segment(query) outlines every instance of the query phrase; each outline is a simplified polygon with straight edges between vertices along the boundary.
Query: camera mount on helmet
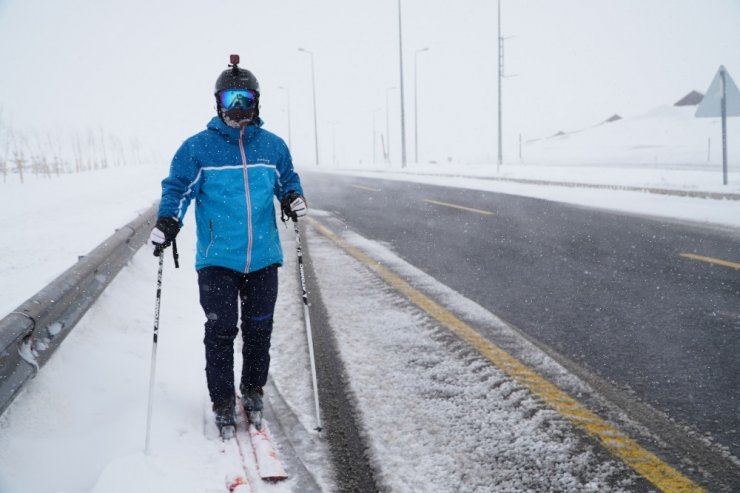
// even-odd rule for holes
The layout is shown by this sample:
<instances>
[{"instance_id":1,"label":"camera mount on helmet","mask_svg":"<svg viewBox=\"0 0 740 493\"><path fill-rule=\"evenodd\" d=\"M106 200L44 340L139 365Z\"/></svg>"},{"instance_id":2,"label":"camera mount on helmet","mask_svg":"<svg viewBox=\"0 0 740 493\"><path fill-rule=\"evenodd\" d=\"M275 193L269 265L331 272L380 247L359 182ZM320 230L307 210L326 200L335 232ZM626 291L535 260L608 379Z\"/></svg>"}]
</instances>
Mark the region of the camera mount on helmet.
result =
<instances>
[{"instance_id":1,"label":"camera mount on helmet","mask_svg":"<svg viewBox=\"0 0 740 493\"><path fill-rule=\"evenodd\" d=\"M238 64L240 61L240 56L237 54L231 54L230 57L230 62L229 67L232 67L232 72L233 74L237 74L239 69Z\"/></svg>"}]
</instances>

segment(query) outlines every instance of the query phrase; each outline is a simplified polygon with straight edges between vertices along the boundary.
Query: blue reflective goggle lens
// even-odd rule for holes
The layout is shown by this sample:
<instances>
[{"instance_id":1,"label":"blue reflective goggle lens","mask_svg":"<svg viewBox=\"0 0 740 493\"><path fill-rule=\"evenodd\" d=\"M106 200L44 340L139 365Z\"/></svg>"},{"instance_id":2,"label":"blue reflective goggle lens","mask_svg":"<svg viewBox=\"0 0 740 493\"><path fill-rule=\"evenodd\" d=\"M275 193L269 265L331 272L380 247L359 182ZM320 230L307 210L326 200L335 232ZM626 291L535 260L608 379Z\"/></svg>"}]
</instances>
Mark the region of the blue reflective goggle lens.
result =
<instances>
[{"instance_id":1,"label":"blue reflective goggle lens","mask_svg":"<svg viewBox=\"0 0 740 493\"><path fill-rule=\"evenodd\" d=\"M256 92L249 90L223 90L218 95L221 106L227 110L237 108L249 109L255 105L257 98Z\"/></svg>"}]
</instances>

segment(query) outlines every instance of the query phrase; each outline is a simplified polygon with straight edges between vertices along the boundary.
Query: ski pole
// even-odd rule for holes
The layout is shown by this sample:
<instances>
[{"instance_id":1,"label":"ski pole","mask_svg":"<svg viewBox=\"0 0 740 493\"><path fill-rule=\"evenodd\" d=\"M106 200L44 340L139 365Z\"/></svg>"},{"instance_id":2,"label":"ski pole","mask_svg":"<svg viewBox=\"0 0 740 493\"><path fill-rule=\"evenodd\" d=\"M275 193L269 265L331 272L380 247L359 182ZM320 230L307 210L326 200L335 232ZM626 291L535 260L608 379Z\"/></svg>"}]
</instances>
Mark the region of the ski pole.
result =
<instances>
[{"instance_id":1,"label":"ski pole","mask_svg":"<svg viewBox=\"0 0 740 493\"><path fill-rule=\"evenodd\" d=\"M151 420L153 405L153 400L156 364L156 358L158 337L162 279L164 256L162 252L160 252L159 258L154 318L153 343L150 367L150 375L147 419L145 448L145 452L148 456L149 450L150 438Z\"/></svg>"},{"instance_id":2,"label":"ski pole","mask_svg":"<svg viewBox=\"0 0 740 493\"><path fill-rule=\"evenodd\" d=\"M145 452L148 456L149 450L152 411L153 409L153 403L156 363L157 346L158 342L159 321L161 298L161 292L163 272L164 258L163 250L159 249L159 257L157 282L154 321L152 353L150 367L150 376L147 419L145 446ZM176 268L179 268L178 256L176 244L173 240L173 255Z\"/></svg>"},{"instance_id":3,"label":"ski pole","mask_svg":"<svg viewBox=\"0 0 740 493\"><path fill-rule=\"evenodd\" d=\"M315 407L317 426L315 429L320 432L322 429L321 423L317 379L313 344L308 301L303 262L303 257L301 245L300 231L296 217L292 217L296 235L297 253L302 292L302 297L304 308L304 315L311 368L312 379L315 401Z\"/></svg>"}]
</instances>

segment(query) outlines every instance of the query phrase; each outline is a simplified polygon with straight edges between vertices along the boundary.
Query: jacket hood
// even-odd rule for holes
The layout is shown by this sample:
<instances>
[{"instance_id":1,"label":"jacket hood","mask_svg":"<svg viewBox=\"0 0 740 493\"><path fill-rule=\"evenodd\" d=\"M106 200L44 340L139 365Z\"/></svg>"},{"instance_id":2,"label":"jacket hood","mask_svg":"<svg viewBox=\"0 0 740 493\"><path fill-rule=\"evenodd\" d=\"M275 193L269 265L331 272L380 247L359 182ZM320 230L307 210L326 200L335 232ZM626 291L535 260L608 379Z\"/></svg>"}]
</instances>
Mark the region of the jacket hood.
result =
<instances>
[{"instance_id":1,"label":"jacket hood","mask_svg":"<svg viewBox=\"0 0 740 493\"><path fill-rule=\"evenodd\" d=\"M207 125L208 130L215 131L224 136L225 139L229 142L234 142L238 141L240 133L240 129L233 128L227 125L217 116L216 116L211 119ZM264 124L263 120L259 117L257 117L253 124L249 125L245 128L245 136L249 137L253 133Z\"/></svg>"}]
</instances>

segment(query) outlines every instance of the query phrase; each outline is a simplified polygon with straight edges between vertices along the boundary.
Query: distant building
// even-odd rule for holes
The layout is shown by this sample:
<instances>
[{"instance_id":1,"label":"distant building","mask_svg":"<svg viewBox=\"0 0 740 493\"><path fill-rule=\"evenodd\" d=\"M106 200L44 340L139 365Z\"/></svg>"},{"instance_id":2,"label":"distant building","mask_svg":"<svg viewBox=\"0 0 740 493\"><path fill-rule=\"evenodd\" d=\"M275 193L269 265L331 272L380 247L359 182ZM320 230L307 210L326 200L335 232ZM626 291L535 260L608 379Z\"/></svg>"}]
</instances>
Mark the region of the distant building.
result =
<instances>
[{"instance_id":1,"label":"distant building","mask_svg":"<svg viewBox=\"0 0 740 493\"><path fill-rule=\"evenodd\" d=\"M703 94L697 91L693 90L685 96L674 104L674 106L695 106L699 104L703 99Z\"/></svg>"}]
</instances>

